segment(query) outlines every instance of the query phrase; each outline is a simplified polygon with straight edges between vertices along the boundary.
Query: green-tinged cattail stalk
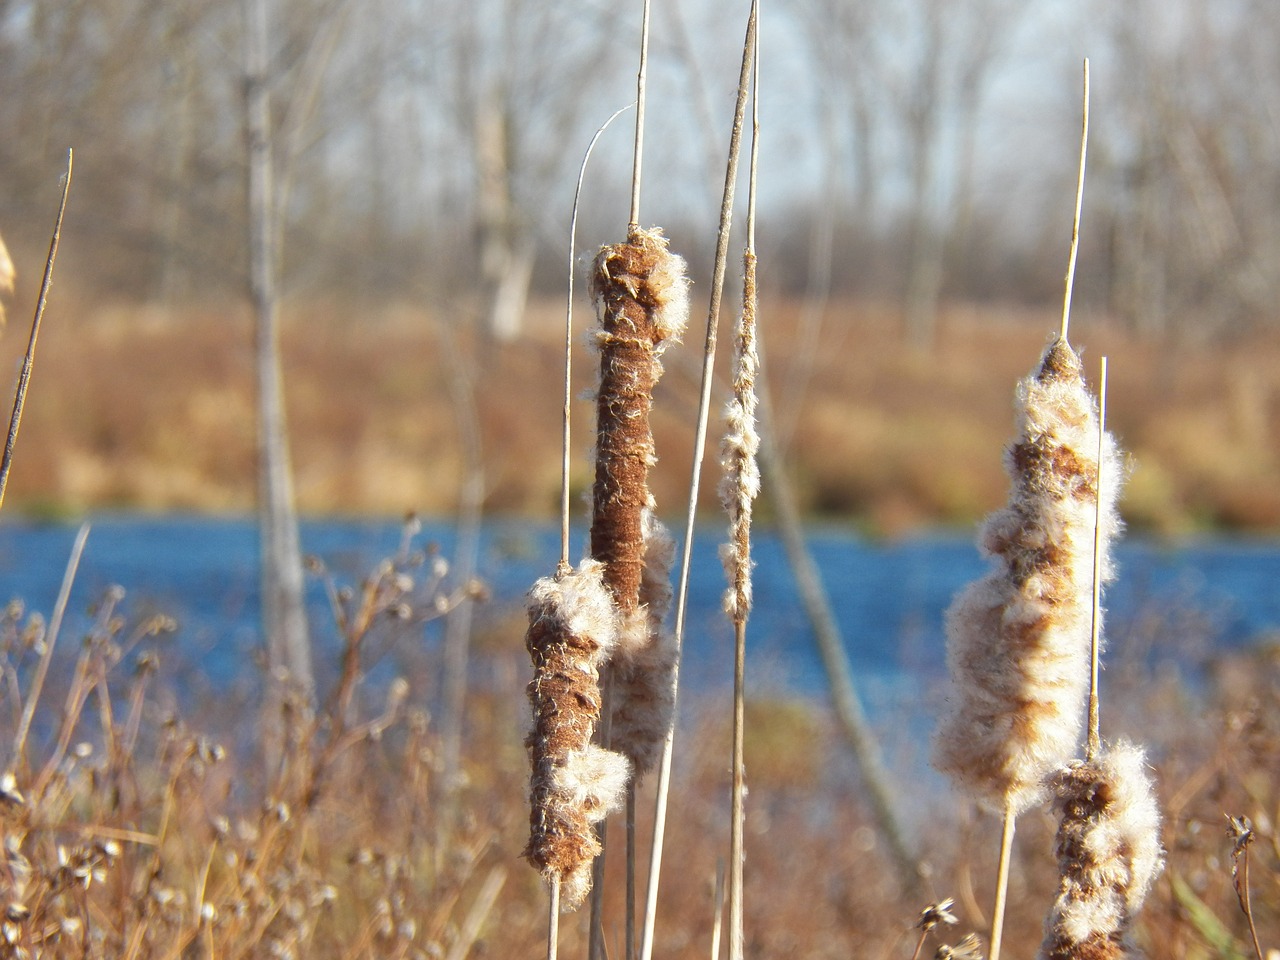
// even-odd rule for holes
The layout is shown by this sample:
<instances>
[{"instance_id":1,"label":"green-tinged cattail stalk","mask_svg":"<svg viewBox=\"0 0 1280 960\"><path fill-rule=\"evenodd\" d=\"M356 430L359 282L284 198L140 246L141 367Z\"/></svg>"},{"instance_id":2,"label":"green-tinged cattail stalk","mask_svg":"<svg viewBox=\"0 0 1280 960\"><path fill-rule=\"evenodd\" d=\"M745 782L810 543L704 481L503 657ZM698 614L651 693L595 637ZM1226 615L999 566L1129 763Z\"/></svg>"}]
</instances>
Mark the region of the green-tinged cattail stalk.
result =
<instances>
[{"instance_id":1,"label":"green-tinged cattail stalk","mask_svg":"<svg viewBox=\"0 0 1280 960\"><path fill-rule=\"evenodd\" d=\"M1046 922L1046 935L1041 949L1040 960L1109 960L1140 955L1129 936L1132 921L1163 864L1159 835L1160 817L1142 749L1123 741L1092 760L1073 762L1051 779L1055 805L1061 817L1056 843L1060 875L1059 892Z\"/></svg>"},{"instance_id":2,"label":"green-tinged cattail stalk","mask_svg":"<svg viewBox=\"0 0 1280 960\"><path fill-rule=\"evenodd\" d=\"M577 570L537 581L530 593L526 642L536 673L528 688L535 723L527 741L532 763L530 839L524 854L550 884L559 884L562 907L568 909L579 905L591 887L591 863L601 848L591 826L619 806L631 771L627 758L591 743L600 715L599 668L615 646L617 635L617 613L603 580L603 564L585 559Z\"/></svg>"},{"instance_id":3,"label":"green-tinged cattail stalk","mask_svg":"<svg viewBox=\"0 0 1280 960\"><path fill-rule=\"evenodd\" d=\"M667 344L680 339L688 318L688 283L683 259L669 252L661 230L634 230L625 243L602 247L595 261L591 288L599 307L600 326L595 336L600 353L600 377L597 393L596 473L592 500L591 555L604 564L604 581L619 611L618 643L609 668L613 671L610 739L635 762L637 775L655 764L674 701L675 644L662 625L670 600L669 573L675 547L654 515L647 474L656 460L650 421L654 388L663 370L659 359Z\"/></svg>"},{"instance_id":4,"label":"green-tinged cattail stalk","mask_svg":"<svg viewBox=\"0 0 1280 960\"><path fill-rule=\"evenodd\" d=\"M1017 438L1004 457L1012 488L1007 506L987 519L980 540L984 552L998 561L995 570L963 591L947 613L948 658L953 684L950 711L940 725L935 742L934 764L992 808L1014 817L1041 797L1045 775L1073 757L1083 721L1083 706L1089 683L1095 517L1097 521L1102 580L1112 577L1109 544L1120 525L1116 509L1121 461L1113 438L1104 435L1099 463L1099 417L1096 403L1085 388L1079 357L1060 337L1049 344L1036 371L1017 386ZM1099 505L1099 467L1107 475Z\"/></svg>"}]
</instances>

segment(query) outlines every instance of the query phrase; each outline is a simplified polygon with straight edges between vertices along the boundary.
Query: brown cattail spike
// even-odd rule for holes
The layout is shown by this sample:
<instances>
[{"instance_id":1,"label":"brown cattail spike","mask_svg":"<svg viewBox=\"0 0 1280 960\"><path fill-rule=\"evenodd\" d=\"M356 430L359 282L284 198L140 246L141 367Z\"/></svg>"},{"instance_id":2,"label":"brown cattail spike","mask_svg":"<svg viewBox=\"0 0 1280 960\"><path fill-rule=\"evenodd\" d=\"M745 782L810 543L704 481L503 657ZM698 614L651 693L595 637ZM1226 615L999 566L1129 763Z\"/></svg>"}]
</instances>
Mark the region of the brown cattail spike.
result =
<instances>
[{"instance_id":1,"label":"brown cattail spike","mask_svg":"<svg viewBox=\"0 0 1280 960\"><path fill-rule=\"evenodd\" d=\"M935 745L935 764L993 808L1017 814L1040 796L1044 775L1073 755L1083 721L1082 709L1089 683L1094 529L1098 523L1103 580L1112 575L1108 544L1120 526L1115 506L1119 488L1119 455L1111 437L1103 435L1101 468L1108 474L1098 509L1098 409L1084 384L1079 358L1066 342L1056 338L1047 348L1036 371L1018 385L1018 436L1004 458L1012 486L1007 506L988 518L982 531L981 548L998 562L992 572L966 589L947 612L948 657L955 688L951 712L940 725Z\"/></svg>"},{"instance_id":2,"label":"brown cattail spike","mask_svg":"<svg viewBox=\"0 0 1280 960\"><path fill-rule=\"evenodd\" d=\"M562 906L568 910L578 905L590 889L591 865L600 848L591 826L619 805L630 771L627 758L590 743L600 716L599 668L616 641L616 611L602 580L602 564L586 559L576 572L539 580L530 592L529 626L525 641L536 672L528 690L535 723L527 741L532 763L530 837L524 856L551 882L560 881Z\"/></svg>"},{"instance_id":3,"label":"brown cattail spike","mask_svg":"<svg viewBox=\"0 0 1280 960\"><path fill-rule=\"evenodd\" d=\"M603 247L595 260L591 289L599 304L600 324L596 339L600 352L600 379L597 395L597 446L591 534L591 555L605 564L605 582L624 615L638 606L644 555L643 512L649 503L648 472L655 460L650 421L654 387L662 372L659 356L668 341L678 340L688 319L688 291L683 260L667 251L667 241L658 230L633 232L626 243Z\"/></svg>"},{"instance_id":4,"label":"brown cattail spike","mask_svg":"<svg viewBox=\"0 0 1280 960\"><path fill-rule=\"evenodd\" d=\"M1130 938L1131 922L1163 864L1159 840L1159 814L1142 750L1124 741L1092 761L1072 763L1051 781L1061 819L1056 846L1060 872L1059 892L1047 920L1040 960L1111 960L1139 955Z\"/></svg>"},{"instance_id":5,"label":"brown cattail spike","mask_svg":"<svg viewBox=\"0 0 1280 960\"><path fill-rule=\"evenodd\" d=\"M627 243L603 247L596 259L591 288L599 306L600 381L597 393L597 448L591 536L591 555L604 563L604 581L619 611L619 637L612 668L611 742L633 761L638 776L655 765L673 708L676 647L663 622L671 598L670 574L675 544L653 513L654 503L648 488L648 472L655 460L650 420L654 387L663 371L659 358L668 343L679 339L688 318L688 287L683 259L668 252L666 239L657 231L632 230Z\"/></svg>"}]
</instances>

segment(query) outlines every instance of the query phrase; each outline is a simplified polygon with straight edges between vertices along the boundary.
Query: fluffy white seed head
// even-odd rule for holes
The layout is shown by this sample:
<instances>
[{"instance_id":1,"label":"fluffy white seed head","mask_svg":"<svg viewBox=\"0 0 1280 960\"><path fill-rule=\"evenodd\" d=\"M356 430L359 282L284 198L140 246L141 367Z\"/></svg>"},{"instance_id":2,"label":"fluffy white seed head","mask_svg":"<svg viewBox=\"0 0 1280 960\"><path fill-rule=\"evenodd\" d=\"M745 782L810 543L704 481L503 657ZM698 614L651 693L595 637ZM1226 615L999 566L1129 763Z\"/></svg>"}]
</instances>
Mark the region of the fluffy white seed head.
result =
<instances>
[{"instance_id":1,"label":"fluffy white seed head","mask_svg":"<svg viewBox=\"0 0 1280 960\"><path fill-rule=\"evenodd\" d=\"M1090 762L1073 762L1051 779L1057 810L1061 818L1057 844L1060 877L1058 894L1046 920L1041 960L1108 960L1138 955L1129 935L1132 922L1164 862L1159 839L1160 817L1153 786L1142 749L1123 741Z\"/></svg>"},{"instance_id":2,"label":"fluffy white seed head","mask_svg":"<svg viewBox=\"0 0 1280 960\"><path fill-rule=\"evenodd\" d=\"M1041 798L1043 777L1076 753L1088 685L1093 577L1093 544L1100 472L1103 479L1100 528L1104 578L1111 575L1110 544L1120 525L1115 507L1120 483L1119 455L1113 439L1104 436L1102 464L1098 462L1099 420L1097 406L1085 387L1078 356L1063 341L1049 345L1035 373L1020 382L1017 393L1017 436L1004 457L1012 488L1007 505L987 519L980 536L981 547L995 562L990 573L961 592L947 614L948 661L953 681L948 710L935 736L935 764L989 807L1020 812Z\"/></svg>"}]
</instances>

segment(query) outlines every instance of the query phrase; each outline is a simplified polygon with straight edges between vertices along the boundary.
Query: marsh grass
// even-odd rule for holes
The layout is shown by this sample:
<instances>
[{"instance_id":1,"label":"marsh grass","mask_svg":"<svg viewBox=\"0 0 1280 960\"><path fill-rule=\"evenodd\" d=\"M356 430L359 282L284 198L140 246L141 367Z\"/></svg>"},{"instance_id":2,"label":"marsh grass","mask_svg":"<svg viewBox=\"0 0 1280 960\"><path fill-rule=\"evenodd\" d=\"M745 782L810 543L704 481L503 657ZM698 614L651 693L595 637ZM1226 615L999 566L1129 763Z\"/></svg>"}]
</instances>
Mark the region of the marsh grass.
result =
<instances>
[{"instance_id":1,"label":"marsh grass","mask_svg":"<svg viewBox=\"0 0 1280 960\"><path fill-rule=\"evenodd\" d=\"M175 945L232 957L270 957L273 950L319 959L361 956L450 956L475 931L471 956L528 956L544 936L545 898L535 874L515 859L527 833L527 762L513 714L527 666L504 626L505 642L483 637L477 649L503 663L510 684L475 691L464 754L463 819L447 851L435 847L432 783L438 772L438 735L417 687L379 737L352 741L310 806L263 784L250 721L202 703L175 713L167 642L143 636L129 654L113 664L97 627L85 676L96 677L62 763L43 795L33 792L34 775L52 755L83 638L65 638L34 719L28 766L0 785L0 824L9 843L0 888L39 920L9 921L5 929L51 958L173 956ZM1247 953L1250 935L1236 900L1222 810L1237 810L1255 821L1250 874L1256 930L1264 949L1280 941L1280 858L1270 812L1280 800L1280 659L1243 653L1222 663L1199 692L1185 687L1175 700L1146 682L1113 689L1127 709L1107 713L1114 736L1162 731L1153 759L1165 820L1170 872L1152 891L1133 932L1151 957L1204 957L1206 938L1216 930ZM787 702L748 709L746 747L753 791L747 811L749 951L819 957L910 956L918 904L902 901L828 713L818 704ZM667 875L657 947L678 960L708 956L716 863L722 859L730 722L719 706L693 699L673 786L680 803L668 835L687 867ZM1005 940L1010 955L1033 955L1057 880L1051 855L1055 825L1046 817L1026 816ZM982 825L965 838L940 803L920 807L918 825L939 885L959 876L966 862L983 877L991 868L991 833ZM49 617L14 604L0 618L5 690L27 690ZM98 606L118 648L142 627L127 596ZM387 694L360 681L355 727L383 714ZM620 935L621 901L611 894L604 904L607 942ZM579 956L586 940L578 924L565 925L561 952ZM621 890L620 860L605 881L609 891ZM960 936L977 921L956 907ZM36 943L37 932L56 929L56 942ZM12 883L30 867L24 898ZM76 924L90 923L88 953ZM99 697L110 692L110 729ZM502 884L486 911L484 893Z\"/></svg>"}]
</instances>

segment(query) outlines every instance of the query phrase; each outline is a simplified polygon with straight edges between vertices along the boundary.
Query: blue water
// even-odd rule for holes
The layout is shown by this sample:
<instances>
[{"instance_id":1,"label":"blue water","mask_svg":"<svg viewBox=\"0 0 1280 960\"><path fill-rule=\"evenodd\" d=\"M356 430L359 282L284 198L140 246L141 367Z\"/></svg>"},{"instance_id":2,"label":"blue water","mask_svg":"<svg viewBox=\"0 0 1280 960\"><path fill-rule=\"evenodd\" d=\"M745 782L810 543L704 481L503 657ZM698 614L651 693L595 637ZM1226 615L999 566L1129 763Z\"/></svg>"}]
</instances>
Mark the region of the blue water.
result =
<instances>
[{"instance_id":1,"label":"blue water","mask_svg":"<svg viewBox=\"0 0 1280 960\"><path fill-rule=\"evenodd\" d=\"M125 588L122 611L135 618L156 610L174 616L180 629L168 645L189 680L198 679L208 690L252 681L259 648L256 524L250 519L106 516L95 519L72 595L64 636L88 628L91 608L113 584ZM1280 631L1280 542L1215 538L1168 545L1129 539L1117 549L1120 577L1106 595L1111 654L1136 651L1146 659L1214 652L1255 643ZM825 580L859 682L873 704L879 695L899 695L944 672L942 614L955 592L987 568L969 537L927 536L889 543L871 542L840 531L816 531L810 545ZM749 627L748 681L755 690L820 695L826 684L779 540L762 530L756 537L755 607ZM708 527L695 540L686 628L684 682L694 689L716 689L730 682L732 635L719 610L724 579L715 553L722 531ZM551 573L560 552L556 527L512 521L488 524L481 540L479 575L491 586L492 598L479 613L481 624L520 607L522 596L536 577ZM51 612L76 530L76 526L10 521L0 525L0 601L21 597L29 610ZM302 524L303 551L321 557L341 582L354 584L381 558L396 553L402 530L395 522L323 520ZM339 642L321 583L308 582L308 603L317 640L321 674L335 660ZM453 553L455 536L448 524L427 524L415 543L435 543L446 558ZM423 649L430 647L436 626L420 630ZM520 651L524 637L514 629L509 644Z\"/></svg>"}]
</instances>

